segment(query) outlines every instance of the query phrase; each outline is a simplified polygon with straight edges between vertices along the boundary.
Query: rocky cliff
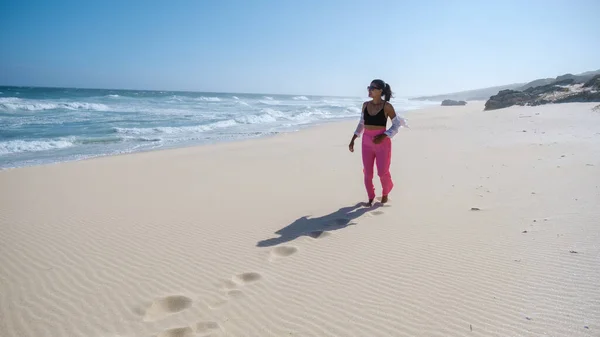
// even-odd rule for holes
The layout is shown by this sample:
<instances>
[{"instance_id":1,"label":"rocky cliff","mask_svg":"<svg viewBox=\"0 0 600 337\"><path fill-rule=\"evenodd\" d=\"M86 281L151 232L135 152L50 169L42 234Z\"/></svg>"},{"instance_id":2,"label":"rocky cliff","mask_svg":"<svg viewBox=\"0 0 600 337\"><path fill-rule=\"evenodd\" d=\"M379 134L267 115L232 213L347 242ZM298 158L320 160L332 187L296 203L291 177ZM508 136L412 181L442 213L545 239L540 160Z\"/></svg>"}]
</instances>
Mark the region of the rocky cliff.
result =
<instances>
[{"instance_id":1,"label":"rocky cliff","mask_svg":"<svg viewBox=\"0 0 600 337\"><path fill-rule=\"evenodd\" d=\"M557 80L551 83L534 87L528 87L524 90L502 90L488 100L485 105L485 110L493 110L508 107L513 105L532 106L553 103L582 102L600 102L600 75L593 76L579 76L567 74L562 76L557 77Z\"/></svg>"},{"instance_id":2,"label":"rocky cliff","mask_svg":"<svg viewBox=\"0 0 600 337\"><path fill-rule=\"evenodd\" d=\"M458 92L439 95L414 97L410 99L415 100L420 100L435 101L439 102L446 99L458 101L486 100L495 94L507 89L518 91L524 91L528 89L552 84L558 81L564 80L573 79L575 83L583 83L589 80L593 77L600 74L600 69L598 70L590 71L573 75L574 74L566 74L558 76L555 78L544 78L535 80L528 83L519 83L480 89Z\"/></svg>"}]
</instances>

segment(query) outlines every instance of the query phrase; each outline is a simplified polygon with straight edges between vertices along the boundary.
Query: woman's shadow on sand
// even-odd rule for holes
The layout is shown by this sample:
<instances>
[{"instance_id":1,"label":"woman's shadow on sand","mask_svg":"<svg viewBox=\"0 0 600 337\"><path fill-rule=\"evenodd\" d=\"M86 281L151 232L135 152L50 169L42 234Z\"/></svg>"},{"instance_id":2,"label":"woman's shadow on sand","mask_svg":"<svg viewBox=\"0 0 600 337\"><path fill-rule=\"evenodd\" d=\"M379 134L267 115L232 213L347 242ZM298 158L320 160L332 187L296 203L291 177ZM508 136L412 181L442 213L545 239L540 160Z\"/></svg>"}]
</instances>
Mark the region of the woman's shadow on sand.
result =
<instances>
[{"instance_id":1,"label":"woman's shadow on sand","mask_svg":"<svg viewBox=\"0 0 600 337\"><path fill-rule=\"evenodd\" d=\"M332 213L320 217L312 218L304 216L274 233L280 237L259 241L257 244L258 247L268 247L277 245L291 241L301 236L309 236L313 238L319 238L326 232L340 229L357 224L352 221L367 213L373 211L383 205L378 203L368 208L364 203L359 203L355 205L342 208Z\"/></svg>"}]
</instances>

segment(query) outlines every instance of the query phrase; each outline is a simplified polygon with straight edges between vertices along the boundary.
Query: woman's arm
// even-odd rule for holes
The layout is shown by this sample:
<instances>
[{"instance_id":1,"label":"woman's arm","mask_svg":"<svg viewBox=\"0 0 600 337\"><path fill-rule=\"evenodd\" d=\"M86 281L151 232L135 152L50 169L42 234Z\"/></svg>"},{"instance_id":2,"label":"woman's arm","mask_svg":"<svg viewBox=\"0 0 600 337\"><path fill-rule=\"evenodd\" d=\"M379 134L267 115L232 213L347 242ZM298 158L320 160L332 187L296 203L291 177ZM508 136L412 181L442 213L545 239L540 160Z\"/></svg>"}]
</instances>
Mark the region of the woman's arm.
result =
<instances>
[{"instance_id":1,"label":"woman's arm","mask_svg":"<svg viewBox=\"0 0 600 337\"><path fill-rule=\"evenodd\" d=\"M388 103L384 108L384 114L392 120L392 124L390 128L383 133L390 138L395 136L398 132L401 127L408 127L405 119L399 116L395 112L395 110L392 105Z\"/></svg>"},{"instance_id":2,"label":"woman's arm","mask_svg":"<svg viewBox=\"0 0 600 337\"><path fill-rule=\"evenodd\" d=\"M351 139L349 146L349 150L354 153L354 142L356 138L360 137L364 130L364 116L363 112L367 103L365 102L361 111L361 117L358 124L356 129Z\"/></svg>"},{"instance_id":3,"label":"woman's arm","mask_svg":"<svg viewBox=\"0 0 600 337\"><path fill-rule=\"evenodd\" d=\"M363 106L361 112L361 117L357 126L356 131L355 129L353 140L361 136L364 130L364 116L363 112L365 108L366 102L362 104L364 105Z\"/></svg>"}]
</instances>

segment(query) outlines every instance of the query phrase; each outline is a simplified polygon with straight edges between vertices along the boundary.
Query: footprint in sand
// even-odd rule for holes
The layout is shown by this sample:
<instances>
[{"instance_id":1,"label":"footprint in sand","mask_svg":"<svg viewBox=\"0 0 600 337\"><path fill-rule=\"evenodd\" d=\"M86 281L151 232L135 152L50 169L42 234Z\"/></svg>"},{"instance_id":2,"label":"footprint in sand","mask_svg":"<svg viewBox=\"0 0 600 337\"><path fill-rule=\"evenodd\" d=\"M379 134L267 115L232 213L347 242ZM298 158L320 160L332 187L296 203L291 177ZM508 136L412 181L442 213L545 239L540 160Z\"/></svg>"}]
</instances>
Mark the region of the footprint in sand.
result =
<instances>
[{"instance_id":1,"label":"footprint in sand","mask_svg":"<svg viewBox=\"0 0 600 337\"><path fill-rule=\"evenodd\" d=\"M235 276L230 280L225 280L221 281L219 285L219 289L228 297L225 298L221 297L213 301L209 301L208 305L211 309L215 309L219 308L227 303L229 299L234 298L240 298L245 296L244 292L238 289L239 286L242 286L259 281L262 277L259 273L253 272L245 272L247 273L242 273Z\"/></svg>"},{"instance_id":2,"label":"footprint in sand","mask_svg":"<svg viewBox=\"0 0 600 337\"><path fill-rule=\"evenodd\" d=\"M192 300L187 297L179 295L169 296L157 299L151 303L151 304L145 311L143 321L154 321L159 320L168 316L175 313L180 312L188 308L192 305Z\"/></svg>"},{"instance_id":3,"label":"footprint in sand","mask_svg":"<svg viewBox=\"0 0 600 337\"><path fill-rule=\"evenodd\" d=\"M233 282L234 282L239 285L242 285L255 282L261 279L262 277L259 273L253 272L248 272L240 274L239 274L233 277Z\"/></svg>"},{"instance_id":4,"label":"footprint in sand","mask_svg":"<svg viewBox=\"0 0 600 337\"><path fill-rule=\"evenodd\" d=\"M219 296L215 299L211 301L208 301L208 306L212 309L217 309L223 306L228 303L229 299L234 298L240 298L245 296L244 292L238 289L239 286L243 286L247 284L255 282L261 279L262 277L259 273L253 272L246 272L235 276L230 280L223 280L219 282L218 288L226 297Z\"/></svg>"},{"instance_id":5,"label":"footprint in sand","mask_svg":"<svg viewBox=\"0 0 600 337\"><path fill-rule=\"evenodd\" d=\"M245 296L244 292L240 290L235 289L227 292L227 296L228 296L231 298L241 298Z\"/></svg>"},{"instance_id":6,"label":"footprint in sand","mask_svg":"<svg viewBox=\"0 0 600 337\"><path fill-rule=\"evenodd\" d=\"M219 309L228 303L228 299L219 298L219 299L208 301L207 302L208 307L212 310L216 310Z\"/></svg>"},{"instance_id":7,"label":"footprint in sand","mask_svg":"<svg viewBox=\"0 0 600 337\"><path fill-rule=\"evenodd\" d=\"M221 280L219 284L219 288L224 291L226 291L237 288L237 284L231 280Z\"/></svg>"},{"instance_id":8,"label":"footprint in sand","mask_svg":"<svg viewBox=\"0 0 600 337\"><path fill-rule=\"evenodd\" d=\"M199 336L196 334L201 334L201 336L208 336L207 333L211 333L217 331L221 329L220 325L216 322L210 321L204 321L196 323L193 327L180 327L168 329L163 331L156 336L159 337L192 337Z\"/></svg>"},{"instance_id":9,"label":"footprint in sand","mask_svg":"<svg viewBox=\"0 0 600 337\"><path fill-rule=\"evenodd\" d=\"M216 322L210 321L204 321L196 323L195 327L196 329L196 333L200 333L205 334L203 333L208 333L219 330L221 329L220 325Z\"/></svg>"},{"instance_id":10,"label":"footprint in sand","mask_svg":"<svg viewBox=\"0 0 600 337\"><path fill-rule=\"evenodd\" d=\"M192 337L196 335L191 327L180 327L178 328L174 328L163 331L156 336L158 337Z\"/></svg>"},{"instance_id":11,"label":"footprint in sand","mask_svg":"<svg viewBox=\"0 0 600 337\"><path fill-rule=\"evenodd\" d=\"M276 247L270 252L271 260L278 258L284 257L288 257L296 253L299 250L295 247L291 246L279 246L277 247Z\"/></svg>"}]
</instances>

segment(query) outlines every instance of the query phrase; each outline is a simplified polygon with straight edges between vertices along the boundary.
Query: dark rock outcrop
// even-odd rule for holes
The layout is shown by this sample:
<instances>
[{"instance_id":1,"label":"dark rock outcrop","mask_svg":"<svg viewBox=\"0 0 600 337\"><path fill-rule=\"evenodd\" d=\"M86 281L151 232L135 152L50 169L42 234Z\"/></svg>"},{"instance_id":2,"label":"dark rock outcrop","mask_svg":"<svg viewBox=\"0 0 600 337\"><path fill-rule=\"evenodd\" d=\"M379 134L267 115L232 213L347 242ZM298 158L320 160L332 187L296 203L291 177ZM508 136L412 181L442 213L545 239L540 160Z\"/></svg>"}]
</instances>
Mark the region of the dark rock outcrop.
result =
<instances>
[{"instance_id":1,"label":"dark rock outcrop","mask_svg":"<svg viewBox=\"0 0 600 337\"><path fill-rule=\"evenodd\" d=\"M467 104L467 102L465 101L458 101L447 99L445 100L443 100L441 104L443 106L463 106Z\"/></svg>"},{"instance_id":2,"label":"dark rock outcrop","mask_svg":"<svg viewBox=\"0 0 600 337\"><path fill-rule=\"evenodd\" d=\"M564 103L585 102L600 102L600 92L598 91L595 92L591 91L582 91L571 95L554 100L552 103Z\"/></svg>"},{"instance_id":3,"label":"dark rock outcrop","mask_svg":"<svg viewBox=\"0 0 600 337\"><path fill-rule=\"evenodd\" d=\"M569 91L568 88L564 88L563 86L570 85L574 83L574 79L564 79L566 80L557 81L550 84L545 85L536 87L531 87L524 91L525 93L529 93L530 95L535 96L554 92L559 91Z\"/></svg>"},{"instance_id":4,"label":"dark rock outcrop","mask_svg":"<svg viewBox=\"0 0 600 337\"><path fill-rule=\"evenodd\" d=\"M569 74L558 77L561 79L552 83L535 87L530 87L523 91L511 90L504 90L493 96L485 103L485 110L491 110L500 109L516 105L522 105L534 106L552 103L592 102L600 102L600 75L596 75L583 84L573 77L574 76Z\"/></svg>"},{"instance_id":5,"label":"dark rock outcrop","mask_svg":"<svg viewBox=\"0 0 600 337\"><path fill-rule=\"evenodd\" d=\"M521 91L525 91L529 89L552 84L564 80L572 80L576 83L585 83L595 76L600 74L600 69L577 74L566 74L553 78L542 78L526 83L517 83L480 89L451 93L441 95L414 97L410 99L412 100L441 101L446 99L471 101L478 100L486 100L491 96L502 90L508 89Z\"/></svg>"},{"instance_id":6,"label":"dark rock outcrop","mask_svg":"<svg viewBox=\"0 0 600 337\"><path fill-rule=\"evenodd\" d=\"M532 95L528 93L514 90L506 89L501 91L497 94L491 97L485 104L485 110L493 110L505 108L514 105L524 105L532 100Z\"/></svg>"},{"instance_id":7,"label":"dark rock outcrop","mask_svg":"<svg viewBox=\"0 0 600 337\"><path fill-rule=\"evenodd\" d=\"M582 86L585 88L590 88L593 90L600 90L600 75L596 75L588 81Z\"/></svg>"},{"instance_id":8,"label":"dark rock outcrop","mask_svg":"<svg viewBox=\"0 0 600 337\"><path fill-rule=\"evenodd\" d=\"M582 73L575 75L570 73L558 76L555 78L549 78L539 79L528 83L519 88L514 89L516 90L523 91L529 90L527 89L553 84L564 81L572 81L572 83L583 83L590 80L593 77L600 74L600 69L595 71L590 71Z\"/></svg>"}]
</instances>

